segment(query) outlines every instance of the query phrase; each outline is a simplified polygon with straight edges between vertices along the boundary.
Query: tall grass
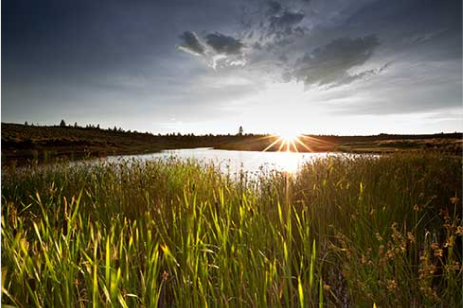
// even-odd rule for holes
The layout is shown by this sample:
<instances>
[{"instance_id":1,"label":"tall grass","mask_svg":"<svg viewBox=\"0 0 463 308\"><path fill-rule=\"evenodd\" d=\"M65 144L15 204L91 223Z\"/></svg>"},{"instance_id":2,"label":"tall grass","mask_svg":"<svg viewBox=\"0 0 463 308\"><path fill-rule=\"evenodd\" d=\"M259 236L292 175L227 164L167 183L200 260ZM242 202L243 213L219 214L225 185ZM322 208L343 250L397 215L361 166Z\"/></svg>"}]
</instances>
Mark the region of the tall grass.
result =
<instances>
[{"instance_id":1,"label":"tall grass","mask_svg":"<svg viewBox=\"0 0 463 308\"><path fill-rule=\"evenodd\" d=\"M162 162L79 165L4 171L2 175L2 303L23 307L91 307L108 306L137 307L302 307L326 306L385 307L394 305L416 307L441 305L462 306L462 248L461 203L462 183L461 160L444 156L420 154L376 157L363 156L351 159L333 157L317 160L304 166L294 175L278 173L243 174L236 179L219 171L214 165L203 166L195 161L182 162L175 159Z\"/></svg>"}]
</instances>

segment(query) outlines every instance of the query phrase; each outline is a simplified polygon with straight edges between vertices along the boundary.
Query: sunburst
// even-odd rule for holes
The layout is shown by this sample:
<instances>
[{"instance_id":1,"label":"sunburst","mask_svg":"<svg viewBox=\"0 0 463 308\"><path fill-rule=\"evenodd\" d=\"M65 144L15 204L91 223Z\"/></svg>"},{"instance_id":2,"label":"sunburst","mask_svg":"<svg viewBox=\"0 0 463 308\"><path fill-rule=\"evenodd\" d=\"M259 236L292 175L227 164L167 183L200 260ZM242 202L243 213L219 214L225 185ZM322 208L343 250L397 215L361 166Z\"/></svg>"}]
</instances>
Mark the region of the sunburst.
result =
<instances>
[{"instance_id":1,"label":"sunburst","mask_svg":"<svg viewBox=\"0 0 463 308\"><path fill-rule=\"evenodd\" d=\"M285 131L277 134L273 134L258 138L261 139L270 139L269 141L270 143L261 151L265 152L270 151L274 151L283 152L319 152L320 148L327 149L331 149L334 145L332 141L326 140L323 138L318 138L314 136L305 135L303 134L289 131Z\"/></svg>"},{"instance_id":2,"label":"sunburst","mask_svg":"<svg viewBox=\"0 0 463 308\"><path fill-rule=\"evenodd\" d=\"M268 145L260 152L259 152L254 156L253 160L258 160L260 156L269 151L275 151L280 152L285 155L279 156L281 155L275 156L282 161L278 163L283 164L294 163L295 155L294 157L291 153L299 152L312 153L320 151L320 146L324 147L329 146L332 144L331 142L311 136L298 133L294 133L284 132L286 133L272 134L259 137L259 143L267 139ZM296 170L296 165L290 167L290 168ZM314 148L311 147L312 144Z\"/></svg>"},{"instance_id":3,"label":"sunburst","mask_svg":"<svg viewBox=\"0 0 463 308\"><path fill-rule=\"evenodd\" d=\"M312 152L312 149L301 140L306 137L298 133L288 132L282 133L271 135L267 138L277 138L273 142L266 147L263 151L267 151L273 147L278 145L278 152L284 151L285 152L299 152L298 145L304 147L307 151Z\"/></svg>"}]
</instances>

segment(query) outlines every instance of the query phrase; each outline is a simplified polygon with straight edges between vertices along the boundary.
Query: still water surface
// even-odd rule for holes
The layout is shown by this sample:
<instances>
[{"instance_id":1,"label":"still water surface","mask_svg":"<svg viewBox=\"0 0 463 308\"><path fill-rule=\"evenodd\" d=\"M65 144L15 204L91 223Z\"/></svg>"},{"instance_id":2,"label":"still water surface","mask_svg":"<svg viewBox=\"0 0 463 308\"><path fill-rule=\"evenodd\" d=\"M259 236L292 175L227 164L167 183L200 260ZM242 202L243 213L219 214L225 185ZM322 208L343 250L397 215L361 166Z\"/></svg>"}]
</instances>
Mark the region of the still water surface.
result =
<instances>
[{"instance_id":1,"label":"still water surface","mask_svg":"<svg viewBox=\"0 0 463 308\"><path fill-rule=\"evenodd\" d=\"M305 153L283 152L265 152L243 151L218 150L210 148L196 148L190 149L167 150L157 153L137 155L110 156L102 160L113 163L120 161L130 161L134 159L139 161L162 160L175 157L181 160L193 159L205 163L213 163L223 171L233 173L242 171L247 172L256 172L260 170L274 170L291 172L295 172L301 165L314 159L341 155L337 153Z\"/></svg>"}]
</instances>

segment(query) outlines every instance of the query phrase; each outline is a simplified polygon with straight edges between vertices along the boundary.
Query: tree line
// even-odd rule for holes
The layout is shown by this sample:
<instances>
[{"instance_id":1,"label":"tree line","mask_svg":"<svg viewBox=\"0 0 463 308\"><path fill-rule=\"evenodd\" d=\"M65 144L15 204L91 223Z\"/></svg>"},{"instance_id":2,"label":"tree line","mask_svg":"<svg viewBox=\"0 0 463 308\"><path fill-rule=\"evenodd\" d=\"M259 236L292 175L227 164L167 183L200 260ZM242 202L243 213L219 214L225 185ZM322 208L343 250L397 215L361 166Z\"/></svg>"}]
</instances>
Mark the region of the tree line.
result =
<instances>
[{"instance_id":1,"label":"tree line","mask_svg":"<svg viewBox=\"0 0 463 308\"><path fill-rule=\"evenodd\" d=\"M54 125L55 127L68 128L86 129L97 130L103 130L115 132L126 133L135 133L155 135L149 132L142 133L135 130L125 130L121 127L114 126L113 128L110 127L106 128L101 128L99 123L95 125L93 124L87 124L84 126L79 125L76 121L73 125L66 123L65 119L61 119L60 123L58 125ZM194 133L183 134L179 132L168 133L163 135L160 133L157 134L157 136L177 137L197 137ZM243 126L239 126L238 133L234 136L255 136L255 134L249 133L244 134ZM198 135L203 137L226 136L233 136L233 134L217 135L211 134ZM26 126L42 126L37 123L36 124L32 123L30 124L26 120L24 124Z\"/></svg>"}]
</instances>

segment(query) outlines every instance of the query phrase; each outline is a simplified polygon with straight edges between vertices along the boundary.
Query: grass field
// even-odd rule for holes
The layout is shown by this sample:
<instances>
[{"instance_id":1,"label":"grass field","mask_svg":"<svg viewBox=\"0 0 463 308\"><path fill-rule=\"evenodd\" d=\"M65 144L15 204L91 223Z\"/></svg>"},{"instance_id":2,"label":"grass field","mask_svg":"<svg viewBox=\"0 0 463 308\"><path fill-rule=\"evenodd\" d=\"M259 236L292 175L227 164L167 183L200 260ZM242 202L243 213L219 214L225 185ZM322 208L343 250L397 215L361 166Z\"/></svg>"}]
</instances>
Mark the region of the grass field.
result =
<instances>
[{"instance_id":1,"label":"grass field","mask_svg":"<svg viewBox=\"0 0 463 308\"><path fill-rule=\"evenodd\" d=\"M294 175L282 173L243 174L235 179L230 175L221 174L215 166L202 167L197 161L183 162L174 159L164 162L86 166L66 165L51 168L5 169L2 174L2 303L23 307L91 307L106 306L139 307L368 307L461 307L462 303L462 165L461 158L436 154L408 153L377 157L363 156L352 158L332 157L311 162Z\"/></svg>"}]
</instances>

